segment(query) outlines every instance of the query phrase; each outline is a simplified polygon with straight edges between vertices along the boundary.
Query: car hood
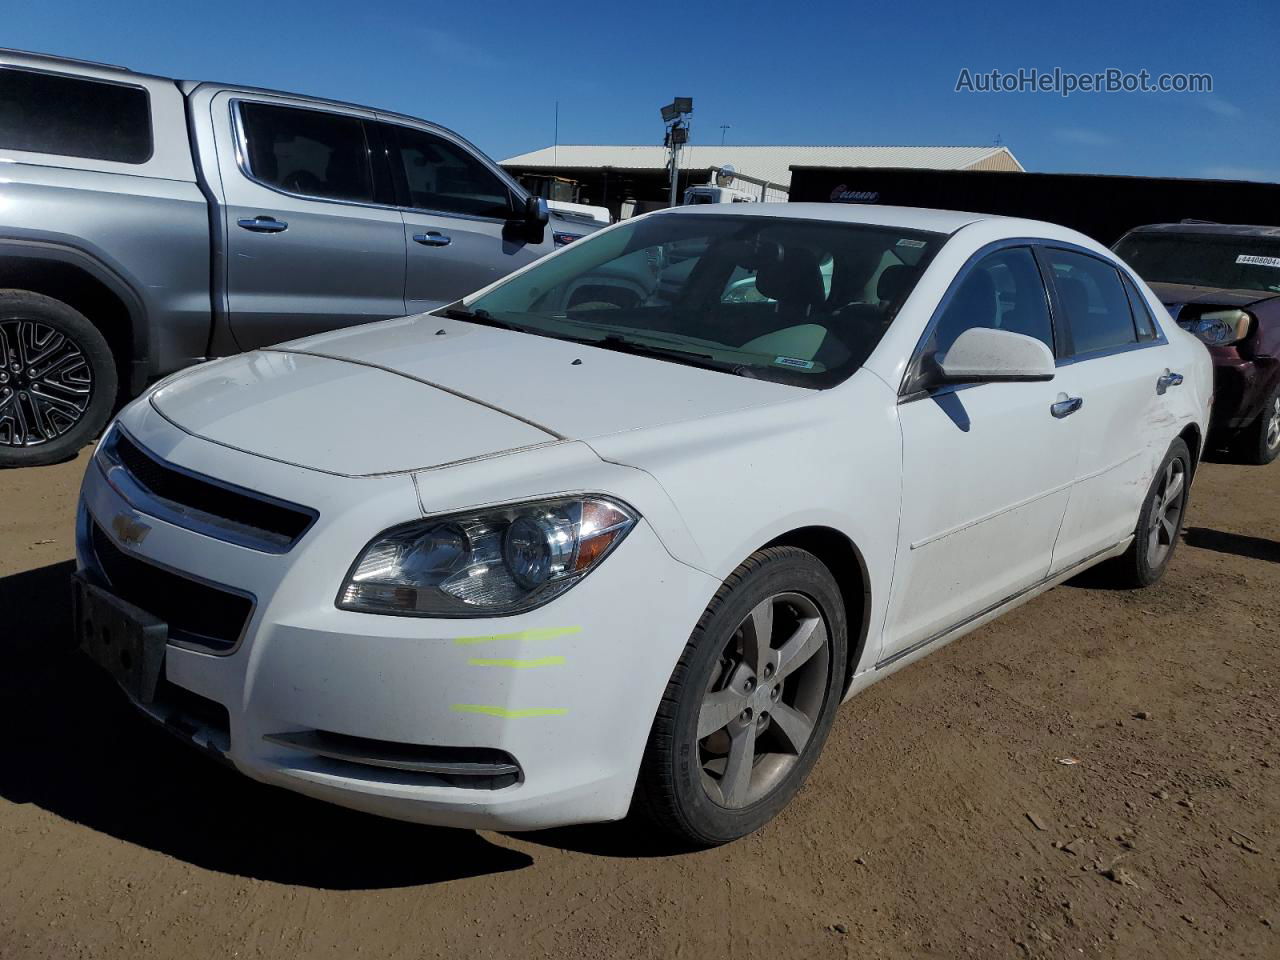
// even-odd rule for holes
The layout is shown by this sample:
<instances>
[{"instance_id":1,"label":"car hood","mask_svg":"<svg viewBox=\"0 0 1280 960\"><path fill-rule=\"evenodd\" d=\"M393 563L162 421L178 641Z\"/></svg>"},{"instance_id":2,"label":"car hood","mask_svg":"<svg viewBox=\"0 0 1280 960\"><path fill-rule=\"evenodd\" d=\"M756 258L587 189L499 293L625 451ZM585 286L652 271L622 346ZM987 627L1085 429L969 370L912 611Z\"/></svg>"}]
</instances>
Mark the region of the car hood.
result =
<instances>
[{"instance_id":1,"label":"car hood","mask_svg":"<svg viewBox=\"0 0 1280 960\"><path fill-rule=\"evenodd\" d=\"M1181 308L1189 304L1206 303L1227 307L1242 308L1266 300L1272 299L1279 295L1255 290L1218 288L1214 287L1172 283L1160 283L1156 282L1147 284L1175 318Z\"/></svg>"},{"instance_id":2,"label":"car hood","mask_svg":"<svg viewBox=\"0 0 1280 960\"><path fill-rule=\"evenodd\" d=\"M424 469L566 440L584 439L753 408L810 395L808 390L563 341L424 315L336 331L200 366L161 385L150 397L155 409L179 427L205 439L291 464L343 475L371 475Z\"/></svg>"}]
</instances>

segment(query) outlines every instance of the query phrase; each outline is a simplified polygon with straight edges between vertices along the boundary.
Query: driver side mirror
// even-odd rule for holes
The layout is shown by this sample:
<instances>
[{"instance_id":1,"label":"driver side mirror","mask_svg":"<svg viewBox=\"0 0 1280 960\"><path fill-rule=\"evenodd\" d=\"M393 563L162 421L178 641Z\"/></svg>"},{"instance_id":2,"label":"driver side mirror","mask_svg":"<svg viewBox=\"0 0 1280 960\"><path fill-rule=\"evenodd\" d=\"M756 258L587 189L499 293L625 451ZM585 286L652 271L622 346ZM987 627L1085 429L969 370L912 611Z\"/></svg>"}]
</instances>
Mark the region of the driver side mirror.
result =
<instances>
[{"instance_id":1,"label":"driver side mirror","mask_svg":"<svg viewBox=\"0 0 1280 960\"><path fill-rule=\"evenodd\" d=\"M549 222L549 207L546 199L536 196L529 196L525 203L525 220L531 227L544 226Z\"/></svg>"},{"instance_id":2,"label":"driver side mirror","mask_svg":"<svg viewBox=\"0 0 1280 960\"><path fill-rule=\"evenodd\" d=\"M547 199L536 196L528 196L525 201L522 218L508 224L504 233L509 231L527 243L540 244L544 241L550 214Z\"/></svg>"},{"instance_id":3,"label":"driver side mirror","mask_svg":"<svg viewBox=\"0 0 1280 960\"><path fill-rule=\"evenodd\" d=\"M1043 342L1033 337L995 328L975 327L964 331L935 365L935 375L931 378L933 385L959 383L1040 381L1052 380L1056 373L1055 357Z\"/></svg>"}]
</instances>

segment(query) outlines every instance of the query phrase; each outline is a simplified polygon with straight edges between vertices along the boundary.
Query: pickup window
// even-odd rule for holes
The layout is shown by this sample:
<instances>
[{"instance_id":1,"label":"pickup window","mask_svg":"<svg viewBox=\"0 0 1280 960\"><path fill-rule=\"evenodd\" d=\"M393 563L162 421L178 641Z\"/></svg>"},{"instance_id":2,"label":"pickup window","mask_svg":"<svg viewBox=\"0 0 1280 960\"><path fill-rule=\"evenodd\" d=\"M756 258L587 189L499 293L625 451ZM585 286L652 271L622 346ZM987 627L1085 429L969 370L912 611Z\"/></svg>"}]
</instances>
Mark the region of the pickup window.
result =
<instances>
[{"instance_id":1,"label":"pickup window","mask_svg":"<svg viewBox=\"0 0 1280 960\"><path fill-rule=\"evenodd\" d=\"M238 104L246 159L250 174L262 183L290 193L330 200L373 202L374 198L368 146L361 120L355 117L318 110L244 101Z\"/></svg>"},{"instance_id":2,"label":"pickup window","mask_svg":"<svg viewBox=\"0 0 1280 960\"><path fill-rule=\"evenodd\" d=\"M147 92L142 87L7 67L0 69L0 147L46 154L136 164L145 163L152 155L152 133Z\"/></svg>"},{"instance_id":3,"label":"pickup window","mask_svg":"<svg viewBox=\"0 0 1280 960\"><path fill-rule=\"evenodd\" d=\"M510 193L506 185L477 158L458 145L425 131L394 124L381 124L392 161L393 175L400 179L411 208L499 219L509 218L512 213Z\"/></svg>"}]
</instances>

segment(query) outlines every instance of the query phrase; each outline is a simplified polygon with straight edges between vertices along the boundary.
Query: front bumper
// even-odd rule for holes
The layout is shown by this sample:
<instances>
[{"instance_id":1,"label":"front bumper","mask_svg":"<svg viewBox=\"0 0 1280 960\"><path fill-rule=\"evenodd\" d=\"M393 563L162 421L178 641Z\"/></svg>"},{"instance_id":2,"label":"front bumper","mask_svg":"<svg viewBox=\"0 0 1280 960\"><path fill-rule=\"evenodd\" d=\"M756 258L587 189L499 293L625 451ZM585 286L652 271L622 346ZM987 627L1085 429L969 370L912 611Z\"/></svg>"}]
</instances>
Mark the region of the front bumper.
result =
<instances>
[{"instance_id":1,"label":"front bumper","mask_svg":"<svg viewBox=\"0 0 1280 960\"><path fill-rule=\"evenodd\" d=\"M1280 376L1280 365L1270 358L1261 359L1242 356L1235 347L1210 348L1214 366L1214 400L1210 428L1215 433L1225 434L1247 427L1255 421Z\"/></svg>"},{"instance_id":2,"label":"front bumper","mask_svg":"<svg viewBox=\"0 0 1280 960\"><path fill-rule=\"evenodd\" d=\"M171 641L166 648L163 687L182 696L137 705L255 779L359 810L405 820L460 827L518 830L620 818L626 814L654 712L690 631L717 586L713 578L673 559L643 518L620 547L580 584L542 608L515 617L443 620L380 616L338 610L333 600L353 558L376 531L421 512L409 477L347 478L318 474L217 446L188 435L144 412L129 425L134 438L164 459L208 476L253 477L257 490L317 506L319 521L288 554L272 556L137 513L92 462L84 480L79 518L78 567L91 578L102 579L89 531L143 563L252 597L253 608L238 644L219 654ZM518 765L519 774L478 786L404 767L358 763L290 746L317 732L398 749L445 748L456 756L505 754ZM226 730L180 705L183 700L226 710ZM119 516L142 519L149 528L142 540Z\"/></svg>"}]
</instances>

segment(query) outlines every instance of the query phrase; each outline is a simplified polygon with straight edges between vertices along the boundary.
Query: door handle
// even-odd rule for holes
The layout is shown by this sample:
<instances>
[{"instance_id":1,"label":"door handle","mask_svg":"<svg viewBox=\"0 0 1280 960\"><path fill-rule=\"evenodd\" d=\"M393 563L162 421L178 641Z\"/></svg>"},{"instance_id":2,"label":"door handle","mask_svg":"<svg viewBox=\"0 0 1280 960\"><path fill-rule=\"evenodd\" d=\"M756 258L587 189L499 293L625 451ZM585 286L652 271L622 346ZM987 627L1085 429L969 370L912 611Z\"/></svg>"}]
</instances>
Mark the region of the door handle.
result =
<instances>
[{"instance_id":1,"label":"door handle","mask_svg":"<svg viewBox=\"0 0 1280 960\"><path fill-rule=\"evenodd\" d=\"M240 227L253 232L266 233L277 233L285 231L289 224L269 216L261 215L253 218L243 218L236 221Z\"/></svg>"},{"instance_id":2,"label":"door handle","mask_svg":"<svg viewBox=\"0 0 1280 960\"><path fill-rule=\"evenodd\" d=\"M1067 417L1081 409L1084 403L1083 398L1077 397L1071 397L1066 399L1056 402L1051 405L1051 413L1054 418L1061 419Z\"/></svg>"},{"instance_id":3,"label":"door handle","mask_svg":"<svg viewBox=\"0 0 1280 960\"><path fill-rule=\"evenodd\" d=\"M447 236L435 231L430 231L424 234L417 234L413 236L413 240L422 245L443 247L451 244L451 237Z\"/></svg>"},{"instance_id":4,"label":"door handle","mask_svg":"<svg viewBox=\"0 0 1280 960\"><path fill-rule=\"evenodd\" d=\"M1168 371L1157 380L1157 395L1163 395L1169 387L1179 386L1184 382L1184 378L1182 374Z\"/></svg>"}]
</instances>

